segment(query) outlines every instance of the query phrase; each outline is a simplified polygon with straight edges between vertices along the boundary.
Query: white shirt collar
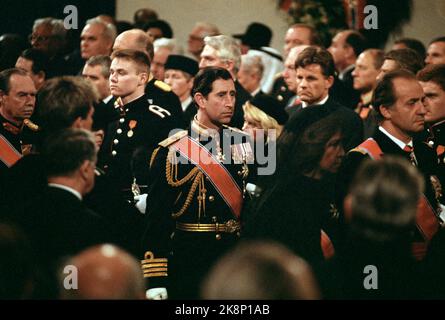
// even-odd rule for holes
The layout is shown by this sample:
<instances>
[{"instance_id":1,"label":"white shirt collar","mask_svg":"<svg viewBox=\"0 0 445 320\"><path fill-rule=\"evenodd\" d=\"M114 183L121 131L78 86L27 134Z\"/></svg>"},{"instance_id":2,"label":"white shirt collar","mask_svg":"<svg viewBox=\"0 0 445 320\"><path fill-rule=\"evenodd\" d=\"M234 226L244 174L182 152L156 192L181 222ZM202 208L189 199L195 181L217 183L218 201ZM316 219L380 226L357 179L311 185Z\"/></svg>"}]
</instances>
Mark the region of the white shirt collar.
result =
<instances>
[{"instance_id":1,"label":"white shirt collar","mask_svg":"<svg viewBox=\"0 0 445 320\"><path fill-rule=\"evenodd\" d=\"M102 100L106 105L113 97L114 96L110 95L109 96Z\"/></svg>"},{"instance_id":2,"label":"white shirt collar","mask_svg":"<svg viewBox=\"0 0 445 320\"><path fill-rule=\"evenodd\" d=\"M406 145L413 147L413 141L412 138L408 144L407 144L392 135L385 129L381 126L379 126L379 130L382 132L402 149L404 149Z\"/></svg>"},{"instance_id":3,"label":"white shirt collar","mask_svg":"<svg viewBox=\"0 0 445 320\"><path fill-rule=\"evenodd\" d=\"M69 192L76 196L79 200L82 200L82 195L77 191L67 186L55 183L48 183L48 186L55 187L53 188L58 188Z\"/></svg>"},{"instance_id":4,"label":"white shirt collar","mask_svg":"<svg viewBox=\"0 0 445 320\"><path fill-rule=\"evenodd\" d=\"M261 87L259 87L251 93L251 95L252 97L259 93L261 89Z\"/></svg>"},{"instance_id":5,"label":"white shirt collar","mask_svg":"<svg viewBox=\"0 0 445 320\"><path fill-rule=\"evenodd\" d=\"M343 71L339 73L338 78L342 81L346 73L355 68L355 64L352 64L350 65L343 70Z\"/></svg>"},{"instance_id":6,"label":"white shirt collar","mask_svg":"<svg viewBox=\"0 0 445 320\"><path fill-rule=\"evenodd\" d=\"M192 97L190 95L187 99L182 102L181 103L182 108L183 112L185 112L187 108L192 101Z\"/></svg>"},{"instance_id":7,"label":"white shirt collar","mask_svg":"<svg viewBox=\"0 0 445 320\"><path fill-rule=\"evenodd\" d=\"M329 93L326 97L319 102L315 104L312 105L321 105L325 104L329 97ZM302 101L302 108L306 108L308 105L306 102Z\"/></svg>"}]
</instances>

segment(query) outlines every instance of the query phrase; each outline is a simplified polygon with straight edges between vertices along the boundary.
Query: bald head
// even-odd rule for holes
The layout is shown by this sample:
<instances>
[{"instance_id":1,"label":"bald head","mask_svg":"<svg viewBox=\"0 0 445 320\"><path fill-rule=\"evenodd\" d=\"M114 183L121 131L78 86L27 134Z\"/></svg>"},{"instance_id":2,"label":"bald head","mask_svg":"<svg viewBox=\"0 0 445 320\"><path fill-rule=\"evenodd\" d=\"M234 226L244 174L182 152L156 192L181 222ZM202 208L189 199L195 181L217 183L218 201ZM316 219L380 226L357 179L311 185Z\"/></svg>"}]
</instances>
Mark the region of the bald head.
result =
<instances>
[{"instance_id":1,"label":"bald head","mask_svg":"<svg viewBox=\"0 0 445 320\"><path fill-rule=\"evenodd\" d=\"M67 265L71 265L76 267L78 272L78 290L62 290L62 298L69 299L144 299L144 282L139 263L132 257L124 251L112 245L106 244L87 249L68 261Z\"/></svg>"},{"instance_id":2,"label":"bald head","mask_svg":"<svg viewBox=\"0 0 445 320\"><path fill-rule=\"evenodd\" d=\"M116 38L113 47L113 51L125 49L130 49L135 50L142 51L148 55L151 61L153 58L154 53L153 48L153 44L149 36L143 31L139 29L132 29L127 31L123 32L118 36Z\"/></svg>"}]
</instances>

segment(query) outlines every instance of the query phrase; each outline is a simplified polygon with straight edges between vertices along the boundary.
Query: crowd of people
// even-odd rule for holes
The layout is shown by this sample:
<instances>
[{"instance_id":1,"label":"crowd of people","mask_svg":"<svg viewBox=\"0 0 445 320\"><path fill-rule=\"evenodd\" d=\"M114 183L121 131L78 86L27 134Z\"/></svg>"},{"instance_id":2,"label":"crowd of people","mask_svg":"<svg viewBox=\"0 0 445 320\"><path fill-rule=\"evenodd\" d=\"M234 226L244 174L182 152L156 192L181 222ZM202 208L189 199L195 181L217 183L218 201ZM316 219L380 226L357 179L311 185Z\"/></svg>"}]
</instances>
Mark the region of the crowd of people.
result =
<instances>
[{"instance_id":1,"label":"crowd of people","mask_svg":"<svg viewBox=\"0 0 445 320\"><path fill-rule=\"evenodd\" d=\"M136 11L133 25L124 27L106 14L88 19L81 32L79 49L66 53L66 31L61 20L49 17L35 20L26 50L12 53L0 75L0 299L358 299L445 298L445 280L443 274L445 201L441 185L445 182L445 37L433 39L398 39L390 51L369 47L366 39L358 30L343 30L334 35L330 47L323 47L316 29L306 24L291 25L284 35L283 55L271 46L272 30L260 22L251 23L243 34L225 35L214 24L197 21L184 48L175 38L172 28L150 8ZM366 279L367 270L375 270L378 283ZM18 36L4 35L0 40L14 41ZM74 268L76 276L68 278L66 268ZM421 41L429 41L427 49Z\"/></svg>"}]
</instances>

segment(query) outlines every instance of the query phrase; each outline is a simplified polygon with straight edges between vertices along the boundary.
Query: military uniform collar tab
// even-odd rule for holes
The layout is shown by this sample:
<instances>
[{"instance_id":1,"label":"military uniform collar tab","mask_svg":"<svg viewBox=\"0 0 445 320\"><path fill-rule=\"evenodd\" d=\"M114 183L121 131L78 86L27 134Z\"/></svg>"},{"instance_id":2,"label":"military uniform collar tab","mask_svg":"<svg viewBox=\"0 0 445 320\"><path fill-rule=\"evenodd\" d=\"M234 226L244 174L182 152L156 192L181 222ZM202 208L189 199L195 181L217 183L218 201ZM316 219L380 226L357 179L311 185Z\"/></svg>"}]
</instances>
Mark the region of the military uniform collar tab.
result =
<instances>
[{"instance_id":1,"label":"military uniform collar tab","mask_svg":"<svg viewBox=\"0 0 445 320\"><path fill-rule=\"evenodd\" d=\"M205 137L212 137L219 136L220 130L215 129L207 127L201 123L197 120L197 116L195 116L195 117L191 123L191 129L199 135Z\"/></svg>"}]
</instances>

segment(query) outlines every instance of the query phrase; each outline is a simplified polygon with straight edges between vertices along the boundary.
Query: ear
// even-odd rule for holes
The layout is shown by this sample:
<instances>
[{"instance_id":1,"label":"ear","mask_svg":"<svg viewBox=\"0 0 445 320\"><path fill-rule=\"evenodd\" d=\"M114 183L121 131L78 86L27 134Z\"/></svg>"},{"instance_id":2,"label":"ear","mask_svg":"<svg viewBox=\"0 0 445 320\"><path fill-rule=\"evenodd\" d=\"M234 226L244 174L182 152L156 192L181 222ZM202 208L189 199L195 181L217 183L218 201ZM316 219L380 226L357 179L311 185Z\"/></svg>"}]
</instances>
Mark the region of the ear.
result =
<instances>
[{"instance_id":1,"label":"ear","mask_svg":"<svg viewBox=\"0 0 445 320\"><path fill-rule=\"evenodd\" d=\"M143 73L140 73L140 83L141 85L145 85L149 80L149 73L145 72L141 72Z\"/></svg>"},{"instance_id":2,"label":"ear","mask_svg":"<svg viewBox=\"0 0 445 320\"><path fill-rule=\"evenodd\" d=\"M82 119L80 116L76 118L76 119L71 126L71 128L78 129L82 129Z\"/></svg>"},{"instance_id":3,"label":"ear","mask_svg":"<svg viewBox=\"0 0 445 320\"><path fill-rule=\"evenodd\" d=\"M226 67L230 73L233 73L234 67L234 62L230 60L225 60L224 63L226 66Z\"/></svg>"},{"instance_id":4,"label":"ear","mask_svg":"<svg viewBox=\"0 0 445 320\"><path fill-rule=\"evenodd\" d=\"M334 77L332 76L330 76L326 78L326 85L329 90L333 85L334 83Z\"/></svg>"},{"instance_id":5,"label":"ear","mask_svg":"<svg viewBox=\"0 0 445 320\"><path fill-rule=\"evenodd\" d=\"M90 161L86 160L84 160L79 169L80 176L84 179L88 179L88 173L90 169Z\"/></svg>"},{"instance_id":6,"label":"ear","mask_svg":"<svg viewBox=\"0 0 445 320\"><path fill-rule=\"evenodd\" d=\"M204 109L205 107L206 98L200 93L199 92L195 94L193 98L194 98L195 103L197 104L200 109Z\"/></svg>"},{"instance_id":7,"label":"ear","mask_svg":"<svg viewBox=\"0 0 445 320\"><path fill-rule=\"evenodd\" d=\"M388 120L389 119L391 119L391 113L390 108L386 107L387 106L380 105L379 108L381 114L384 118Z\"/></svg>"}]
</instances>

